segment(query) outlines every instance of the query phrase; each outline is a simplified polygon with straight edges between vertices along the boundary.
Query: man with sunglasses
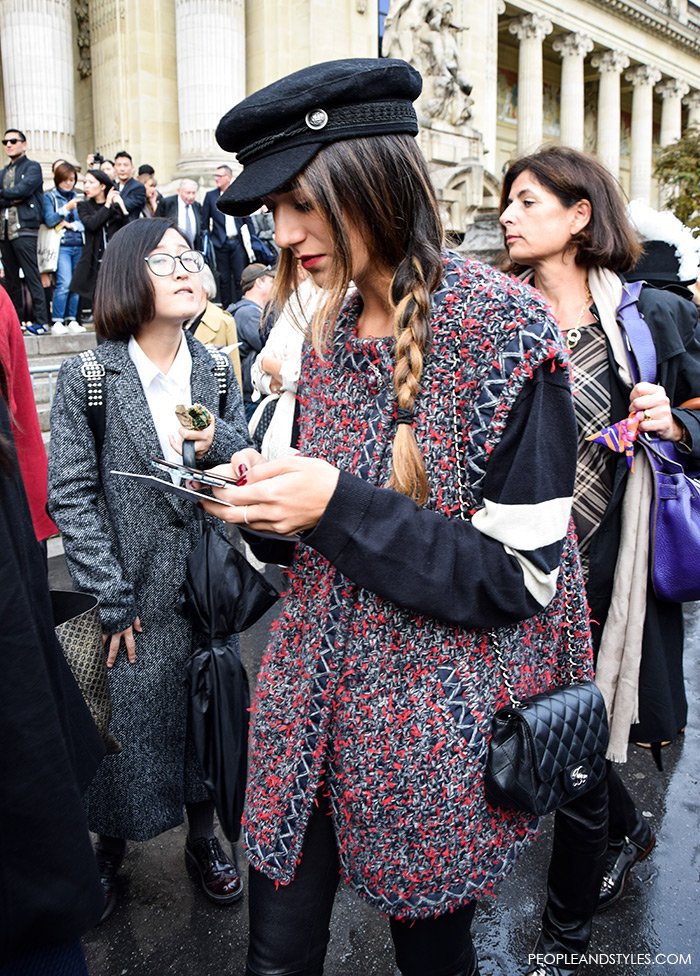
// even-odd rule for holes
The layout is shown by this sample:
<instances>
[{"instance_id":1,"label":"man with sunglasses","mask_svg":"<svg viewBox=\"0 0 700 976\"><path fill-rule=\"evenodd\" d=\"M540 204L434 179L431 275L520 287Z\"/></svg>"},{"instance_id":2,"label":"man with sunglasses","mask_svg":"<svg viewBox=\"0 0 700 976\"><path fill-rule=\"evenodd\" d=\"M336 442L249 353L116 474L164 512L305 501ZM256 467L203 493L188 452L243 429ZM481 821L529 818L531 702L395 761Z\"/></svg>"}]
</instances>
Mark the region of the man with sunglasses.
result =
<instances>
[{"instance_id":1,"label":"man with sunglasses","mask_svg":"<svg viewBox=\"0 0 700 976\"><path fill-rule=\"evenodd\" d=\"M28 331L37 335L49 333L46 302L37 263L37 250L38 230L42 220L43 177L40 164L26 157L26 136L18 129L7 129L2 140L8 163L0 172L0 252L5 274L4 283L20 319L24 319L20 268L32 298L34 324L27 325Z\"/></svg>"}]
</instances>

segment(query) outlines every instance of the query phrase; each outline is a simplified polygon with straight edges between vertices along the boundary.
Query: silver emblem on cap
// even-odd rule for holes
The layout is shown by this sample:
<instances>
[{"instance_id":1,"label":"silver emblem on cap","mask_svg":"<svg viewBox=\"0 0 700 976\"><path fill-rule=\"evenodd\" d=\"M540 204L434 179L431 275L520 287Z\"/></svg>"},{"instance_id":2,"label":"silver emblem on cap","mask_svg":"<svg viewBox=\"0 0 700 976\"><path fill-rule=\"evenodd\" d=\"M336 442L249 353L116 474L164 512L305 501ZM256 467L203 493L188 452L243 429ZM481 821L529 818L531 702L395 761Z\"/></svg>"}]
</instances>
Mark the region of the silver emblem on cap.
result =
<instances>
[{"instance_id":1,"label":"silver emblem on cap","mask_svg":"<svg viewBox=\"0 0 700 976\"><path fill-rule=\"evenodd\" d=\"M313 130L321 130L328 124L328 116L325 110L321 109L316 109L306 114L305 118L305 122L308 127Z\"/></svg>"}]
</instances>

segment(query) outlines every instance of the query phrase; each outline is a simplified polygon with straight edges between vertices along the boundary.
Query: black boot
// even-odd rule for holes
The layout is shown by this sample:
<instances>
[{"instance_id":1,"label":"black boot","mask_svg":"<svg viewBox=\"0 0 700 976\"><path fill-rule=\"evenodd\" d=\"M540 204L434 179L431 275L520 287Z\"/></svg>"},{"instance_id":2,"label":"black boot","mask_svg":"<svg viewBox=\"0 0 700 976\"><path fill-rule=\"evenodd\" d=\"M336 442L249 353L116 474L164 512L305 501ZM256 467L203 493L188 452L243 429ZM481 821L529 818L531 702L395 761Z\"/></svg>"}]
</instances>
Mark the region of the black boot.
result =
<instances>
[{"instance_id":1,"label":"black boot","mask_svg":"<svg viewBox=\"0 0 700 976\"><path fill-rule=\"evenodd\" d=\"M548 877L547 900L542 920L542 928L534 950L538 964L527 971L528 976L570 976L576 971L575 958L586 952L590 940L593 916L596 910L602 879L605 871L607 843L607 782L603 782L556 812L552 852Z\"/></svg>"},{"instance_id":2,"label":"black boot","mask_svg":"<svg viewBox=\"0 0 700 976\"><path fill-rule=\"evenodd\" d=\"M95 853L100 879L104 894L105 906L98 924L102 923L112 914L117 903L117 874L125 856L126 848L126 841L120 838L109 837L100 835L95 846Z\"/></svg>"},{"instance_id":3,"label":"black boot","mask_svg":"<svg viewBox=\"0 0 700 976\"><path fill-rule=\"evenodd\" d=\"M655 846L656 839L649 825L645 823L638 811L635 811L636 821L634 828L629 835L618 840L610 838L608 845L605 872L601 885L598 906L598 911L603 911L615 904L622 895L628 874L634 865L648 856Z\"/></svg>"}]
</instances>

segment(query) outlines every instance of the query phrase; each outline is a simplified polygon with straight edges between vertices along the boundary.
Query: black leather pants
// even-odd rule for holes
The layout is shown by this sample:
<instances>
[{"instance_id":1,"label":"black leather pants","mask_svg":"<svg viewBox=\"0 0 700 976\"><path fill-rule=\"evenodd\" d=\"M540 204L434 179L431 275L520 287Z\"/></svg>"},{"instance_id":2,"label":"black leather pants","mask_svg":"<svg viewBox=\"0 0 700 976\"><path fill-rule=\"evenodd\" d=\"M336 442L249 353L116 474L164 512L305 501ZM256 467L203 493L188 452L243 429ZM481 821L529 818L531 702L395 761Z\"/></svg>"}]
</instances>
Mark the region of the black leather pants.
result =
<instances>
[{"instance_id":1,"label":"black leather pants","mask_svg":"<svg viewBox=\"0 0 700 976\"><path fill-rule=\"evenodd\" d=\"M329 924L335 895L339 880L339 864L336 842L327 798L318 796L319 806L311 816L304 842L302 857L293 882L280 887L252 868L249 872L250 937L246 972L247 976L321 976L329 938ZM475 906L473 902L453 912L434 919L402 922L391 918L390 923L397 964L403 976L478 976L478 968L470 932Z\"/></svg>"},{"instance_id":2,"label":"black leather pants","mask_svg":"<svg viewBox=\"0 0 700 976\"><path fill-rule=\"evenodd\" d=\"M609 840L620 842L627 836L634 838L639 831L640 815L630 795L621 778L613 765L609 762L607 775L609 798Z\"/></svg>"},{"instance_id":3,"label":"black leather pants","mask_svg":"<svg viewBox=\"0 0 700 976\"><path fill-rule=\"evenodd\" d=\"M548 876L547 901L542 922L542 930L535 949L537 953L554 954L562 957L561 968L566 971L566 956L583 954L587 950L604 871L608 836L608 786L605 778L601 784L556 812L554 826L553 846Z\"/></svg>"}]
</instances>

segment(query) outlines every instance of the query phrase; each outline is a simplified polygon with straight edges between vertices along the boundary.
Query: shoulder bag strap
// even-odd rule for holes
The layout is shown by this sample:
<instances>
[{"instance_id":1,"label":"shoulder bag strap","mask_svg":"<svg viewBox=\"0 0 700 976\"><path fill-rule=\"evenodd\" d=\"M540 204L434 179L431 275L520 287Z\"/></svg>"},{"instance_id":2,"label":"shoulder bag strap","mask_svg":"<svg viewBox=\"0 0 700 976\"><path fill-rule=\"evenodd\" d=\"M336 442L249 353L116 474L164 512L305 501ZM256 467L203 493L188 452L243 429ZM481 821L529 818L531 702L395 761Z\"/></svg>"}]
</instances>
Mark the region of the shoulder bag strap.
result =
<instances>
[{"instance_id":1,"label":"shoulder bag strap","mask_svg":"<svg viewBox=\"0 0 700 976\"><path fill-rule=\"evenodd\" d=\"M104 390L104 384L105 370L103 364L98 361L93 350L88 350L80 353L81 365L81 374L86 382L87 402L86 420L95 440L97 457L100 457L104 441L106 421Z\"/></svg>"},{"instance_id":2,"label":"shoulder bag strap","mask_svg":"<svg viewBox=\"0 0 700 976\"><path fill-rule=\"evenodd\" d=\"M226 405L228 389L227 385L228 375L229 360L226 355L215 350L209 351L213 361L213 372L217 382L219 395L219 413L220 417L224 416Z\"/></svg>"},{"instance_id":3,"label":"shoulder bag strap","mask_svg":"<svg viewBox=\"0 0 700 976\"><path fill-rule=\"evenodd\" d=\"M623 334L632 376L635 383L641 381L655 383L657 371L656 351L649 328L639 310L638 301L642 288L643 282L623 283L623 298L617 310L618 320Z\"/></svg>"}]
</instances>

